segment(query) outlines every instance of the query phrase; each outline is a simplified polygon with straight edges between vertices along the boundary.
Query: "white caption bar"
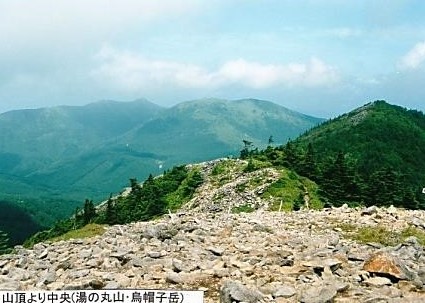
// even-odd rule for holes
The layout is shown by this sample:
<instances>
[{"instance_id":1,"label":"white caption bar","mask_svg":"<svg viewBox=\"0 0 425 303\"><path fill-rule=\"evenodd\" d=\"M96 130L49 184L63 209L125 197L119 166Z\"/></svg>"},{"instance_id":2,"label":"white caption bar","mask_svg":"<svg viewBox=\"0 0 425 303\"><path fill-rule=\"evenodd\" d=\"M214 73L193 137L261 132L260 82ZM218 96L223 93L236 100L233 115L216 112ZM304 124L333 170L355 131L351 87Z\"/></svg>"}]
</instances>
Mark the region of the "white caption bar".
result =
<instances>
[{"instance_id":1,"label":"white caption bar","mask_svg":"<svg viewBox=\"0 0 425 303\"><path fill-rule=\"evenodd\" d=\"M203 303L204 291L189 291L167 290L152 290L136 289L128 290L78 290L44 291L0 291L0 303Z\"/></svg>"}]
</instances>

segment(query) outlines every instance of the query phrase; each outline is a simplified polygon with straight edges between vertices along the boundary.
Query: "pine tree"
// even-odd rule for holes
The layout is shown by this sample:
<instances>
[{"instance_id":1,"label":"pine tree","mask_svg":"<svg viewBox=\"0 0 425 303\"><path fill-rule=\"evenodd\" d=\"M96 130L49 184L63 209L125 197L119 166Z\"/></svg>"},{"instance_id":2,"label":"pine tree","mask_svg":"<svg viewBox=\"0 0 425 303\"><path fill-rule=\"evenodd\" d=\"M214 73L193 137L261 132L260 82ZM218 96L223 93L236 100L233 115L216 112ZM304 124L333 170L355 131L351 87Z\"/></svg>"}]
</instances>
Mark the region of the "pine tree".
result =
<instances>
[{"instance_id":1,"label":"pine tree","mask_svg":"<svg viewBox=\"0 0 425 303\"><path fill-rule=\"evenodd\" d=\"M107 201L106 209L105 214L105 223L112 225L118 223L118 220L116 208L113 200L112 199L112 194Z\"/></svg>"},{"instance_id":2,"label":"pine tree","mask_svg":"<svg viewBox=\"0 0 425 303\"><path fill-rule=\"evenodd\" d=\"M125 209L126 217L128 222L138 220L141 214L141 209L140 211L142 200L142 187L138 182L136 178L131 178L130 181L130 186L131 190L126 200L127 202ZM153 180L153 178L151 174L146 182L154 181Z\"/></svg>"},{"instance_id":3,"label":"pine tree","mask_svg":"<svg viewBox=\"0 0 425 303\"><path fill-rule=\"evenodd\" d=\"M404 193L401 189L401 178L400 174L388 167L383 169L375 171L368 180L368 184L365 191L367 205L389 206L391 205L398 206L402 206L404 197Z\"/></svg>"},{"instance_id":4,"label":"pine tree","mask_svg":"<svg viewBox=\"0 0 425 303\"><path fill-rule=\"evenodd\" d=\"M85 225L91 222L94 218L96 215L96 210L92 200L86 199L84 204L83 213L83 225Z\"/></svg>"},{"instance_id":5,"label":"pine tree","mask_svg":"<svg viewBox=\"0 0 425 303\"><path fill-rule=\"evenodd\" d=\"M252 145L253 143L250 141L246 140L242 140L244 145L244 147L240 152L240 159L244 159L248 158L251 153Z\"/></svg>"},{"instance_id":6,"label":"pine tree","mask_svg":"<svg viewBox=\"0 0 425 303\"><path fill-rule=\"evenodd\" d=\"M296 148L292 142L288 141L286 145L284 147L284 163L283 161L284 166L297 170L299 169L300 163L300 151Z\"/></svg>"},{"instance_id":7,"label":"pine tree","mask_svg":"<svg viewBox=\"0 0 425 303\"><path fill-rule=\"evenodd\" d=\"M309 143L306 151L302 161L300 165L299 173L302 175L307 177L315 181L319 178L319 172L317 164L315 158L315 153L313 147L311 143Z\"/></svg>"},{"instance_id":8,"label":"pine tree","mask_svg":"<svg viewBox=\"0 0 425 303\"><path fill-rule=\"evenodd\" d=\"M358 203L360 199L359 185L358 182L357 177L353 168L349 166L345 154L340 152L332 163L325 169L323 174L320 179L321 191L322 196L330 203L334 206L340 206L346 203Z\"/></svg>"},{"instance_id":9,"label":"pine tree","mask_svg":"<svg viewBox=\"0 0 425 303\"><path fill-rule=\"evenodd\" d=\"M403 196L402 205L404 208L411 209L418 209L419 207L419 203L417 199L416 200L416 196L412 190L407 190L404 194Z\"/></svg>"}]
</instances>

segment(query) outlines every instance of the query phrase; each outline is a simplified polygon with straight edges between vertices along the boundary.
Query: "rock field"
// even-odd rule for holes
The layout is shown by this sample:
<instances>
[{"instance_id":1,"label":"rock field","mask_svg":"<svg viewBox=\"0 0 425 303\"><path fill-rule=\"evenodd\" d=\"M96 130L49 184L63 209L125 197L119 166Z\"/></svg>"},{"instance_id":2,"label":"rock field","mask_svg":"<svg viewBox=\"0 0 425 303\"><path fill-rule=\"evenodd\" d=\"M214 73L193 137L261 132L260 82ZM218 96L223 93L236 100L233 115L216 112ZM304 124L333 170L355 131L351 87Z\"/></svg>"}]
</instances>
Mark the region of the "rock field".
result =
<instances>
[{"instance_id":1,"label":"rock field","mask_svg":"<svg viewBox=\"0 0 425 303\"><path fill-rule=\"evenodd\" d=\"M379 224L397 230L413 224L421 228L425 228L425 213L421 211L409 211L392 208L351 209L343 207L318 211L304 210L290 213L261 211L240 214L187 212L165 217L154 222L142 222L108 227L104 235L91 238L36 245L31 250L17 247L17 254L0 256L0 289L5 290L113 289L128 288L200 289L205 291L205 302L425 302L425 251L414 236L394 247L384 247L376 243L360 244L343 237L340 225L348 223L375 226Z\"/></svg>"}]
</instances>

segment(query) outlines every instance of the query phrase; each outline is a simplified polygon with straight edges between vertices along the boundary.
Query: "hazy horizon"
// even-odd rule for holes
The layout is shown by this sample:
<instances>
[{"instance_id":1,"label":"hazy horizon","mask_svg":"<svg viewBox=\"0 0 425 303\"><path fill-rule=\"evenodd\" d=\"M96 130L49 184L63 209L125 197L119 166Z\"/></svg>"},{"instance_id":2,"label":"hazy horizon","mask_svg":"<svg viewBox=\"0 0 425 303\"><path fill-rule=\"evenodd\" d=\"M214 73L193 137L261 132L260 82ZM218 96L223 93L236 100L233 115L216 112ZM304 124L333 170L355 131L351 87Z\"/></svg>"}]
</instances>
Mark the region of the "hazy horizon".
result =
<instances>
[{"instance_id":1,"label":"hazy horizon","mask_svg":"<svg viewBox=\"0 0 425 303\"><path fill-rule=\"evenodd\" d=\"M185 101L204 98L237 99L252 98L270 101L299 112L318 117L331 118L377 99L409 108L425 111L425 91L423 87L425 74L425 2L418 0L369 1L363 0L309 0L291 1L287 0L241 1L162 0L150 1L128 0L104 2L100 0L84 1L47 0L25 1L2 0L0 4L0 37L4 42L0 47L0 112L26 108L36 108L63 105L82 105L104 100L131 101L142 97L165 108Z\"/></svg>"},{"instance_id":2,"label":"hazy horizon","mask_svg":"<svg viewBox=\"0 0 425 303\"><path fill-rule=\"evenodd\" d=\"M10 111L23 110L35 110L39 109L48 108L74 106L83 107L88 105L93 104L104 102L108 102L127 103L135 102L143 100L165 108L170 108L177 105L181 103L197 101L210 100L215 99L219 100L223 100L231 102L236 101L249 99L253 99L261 101L271 102L278 105L282 106L290 110L316 118L325 119L329 119L337 117L338 115L346 113L357 108L358 107L349 109L345 112L338 113L333 116L325 117L318 116L295 110L287 106L268 100L253 98L234 99L216 98L210 98L206 97L199 99L194 99L182 101L174 104L162 105L155 102L151 100L144 98L138 98L134 100L129 100L125 101L121 100L113 100L109 99L99 100L83 104L59 104L49 105L37 107L30 107L17 109L13 109L2 112L0 114L6 113ZM372 100L374 101L366 102L357 106L359 107L368 103L373 102L379 100ZM416 108L412 108L400 105L409 109L420 110ZM394 104L385 100L383 100L390 104ZM393 105L398 105L397 103Z\"/></svg>"}]
</instances>

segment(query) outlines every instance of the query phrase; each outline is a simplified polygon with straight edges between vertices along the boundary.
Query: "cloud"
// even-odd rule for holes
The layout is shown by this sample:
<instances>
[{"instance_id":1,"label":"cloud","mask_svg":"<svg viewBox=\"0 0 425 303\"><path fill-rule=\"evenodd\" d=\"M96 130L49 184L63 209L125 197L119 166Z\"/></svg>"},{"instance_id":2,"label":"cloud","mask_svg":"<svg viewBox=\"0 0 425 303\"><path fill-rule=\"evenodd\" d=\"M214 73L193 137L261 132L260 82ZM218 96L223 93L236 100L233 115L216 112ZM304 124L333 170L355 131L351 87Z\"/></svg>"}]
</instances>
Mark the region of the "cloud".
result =
<instances>
[{"instance_id":1,"label":"cloud","mask_svg":"<svg viewBox=\"0 0 425 303\"><path fill-rule=\"evenodd\" d=\"M413 70L419 68L421 65L425 60L425 41L423 42L418 43L404 56L403 56L399 64L399 67L404 70Z\"/></svg>"},{"instance_id":2,"label":"cloud","mask_svg":"<svg viewBox=\"0 0 425 303\"><path fill-rule=\"evenodd\" d=\"M239 59L227 61L214 71L210 71L198 65L162 60L151 60L139 54L126 51L120 51L106 46L96 55L99 65L91 73L93 77L99 81L106 81L124 91L138 91L142 92L148 89L162 89L166 87L193 88L217 88L235 85L256 89L266 89L271 87L282 86L292 87L297 86L307 87L326 86L339 81L337 70L315 57L306 63L290 63L285 65L275 64L265 64Z\"/></svg>"},{"instance_id":3,"label":"cloud","mask_svg":"<svg viewBox=\"0 0 425 303\"><path fill-rule=\"evenodd\" d=\"M33 1L0 1L0 39L3 43L0 47L0 55L4 56L8 55L12 57L18 54L23 55L29 50L33 53L53 53L57 51L66 52L69 48L71 53L80 52L93 49L93 44L97 48L99 43L106 43L111 40L122 38L140 31L157 22L171 22L178 18L204 10L199 1L193 0L125 0L115 1L93 0L88 1L84 0L35 0Z\"/></svg>"},{"instance_id":4,"label":"cloud","mask_svg":"<svg viewBox=\"0 0 425 303\"><path fill-rule=\"evenodd\" d=\"M223 82L237 82L246 86L259 89L266 88L283 84L287 86L320 86L329 84L337 81L338 77L335 69L327 65L317 58L313 58L307 63L292 63L285 65L262 64L241 59L227 62L222 66L218 72L219 77L223 79Z\"/></svg>"},{"instance_id":5,"label":"cloud","mask_svg":"<svg viewBox=\"0 0 425 303\"><path fill-rule=\"evenodd\" d=\"M184 87L201 87L206 86L213 81L208 73L204 70L196 65L179 63L171 61L159 60L150 60L137 54L128 51L120 52L108 47L104 47L95 57L100 61L100 66L93 70L91 73L94 78L101 80L106 80L110 83L114 84L119 88L125 91L142 91L149 88L160 88L166 85L175 84Z\"/></svg>"}]
</instances>

